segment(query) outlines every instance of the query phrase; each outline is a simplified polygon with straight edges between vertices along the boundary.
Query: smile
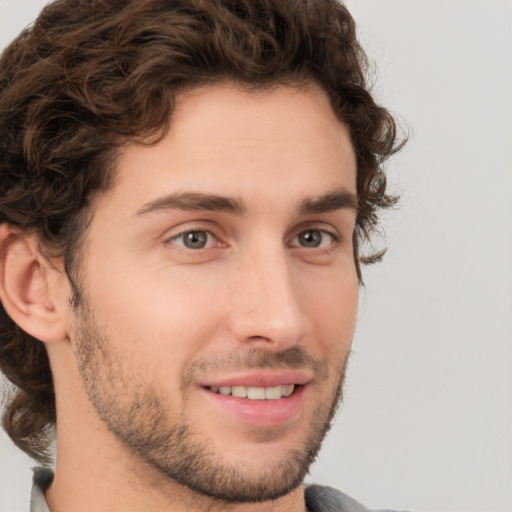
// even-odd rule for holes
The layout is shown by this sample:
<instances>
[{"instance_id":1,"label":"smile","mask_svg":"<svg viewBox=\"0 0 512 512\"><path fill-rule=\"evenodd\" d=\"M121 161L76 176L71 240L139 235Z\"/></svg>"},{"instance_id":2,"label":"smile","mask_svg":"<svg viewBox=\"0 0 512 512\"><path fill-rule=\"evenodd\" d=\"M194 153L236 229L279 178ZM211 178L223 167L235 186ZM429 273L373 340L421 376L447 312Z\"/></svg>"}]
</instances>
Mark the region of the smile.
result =
<instances>
[{"instance_id":1,"label":"smile","mask_svg":"<svg viewBox=\"0 0 512 512\"><path fill-rule=\"evenodd\" d=\"M287 424L293 424L301 415L305 402L307 384L286 384L276 385L272 382L272 386L263 386L221 385L208 385L200 388L204 397L214 406L211 412L222 409L224 421L232 421L227 418L235 419L247 425L265 428L281 426Z\"/></svg>"},{"instance_id":2,"label":"smile","mask_svg":"<svg viewBox=\"0 0 512 512\"><path fill-rule=\"evenodd\" d=\"M281 385L270 387L235 386L230 386L210 387L211 391L225 396L229 395L240 398L246 398L250 400L277 400L284 397L288 397L295 391L295 385L291 384L289 385Z\"/></svg>"}]
</instances>

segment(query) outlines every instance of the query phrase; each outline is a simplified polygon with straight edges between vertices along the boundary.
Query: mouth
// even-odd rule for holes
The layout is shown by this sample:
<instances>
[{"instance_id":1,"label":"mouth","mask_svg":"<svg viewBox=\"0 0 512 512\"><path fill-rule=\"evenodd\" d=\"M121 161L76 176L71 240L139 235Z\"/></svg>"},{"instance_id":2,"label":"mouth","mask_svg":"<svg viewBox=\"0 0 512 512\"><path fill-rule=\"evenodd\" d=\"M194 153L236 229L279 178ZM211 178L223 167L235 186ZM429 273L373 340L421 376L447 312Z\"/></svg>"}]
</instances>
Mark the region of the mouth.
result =
<instances>
[{"instance_id":1,"label":"mouth","mask_svg":"<svg viewBox=\"0 0 512 512\"><path fill-rule=\"evenodd\" d=\"M200 389L210 405L212 414L222 411L221 416L225 422L235 421L253 427L275 427L294 424L303 414L307 395L306 390L312 377L303 373L293 372L269 373L261 372L253 374L233 376L224 378L219 382L203 382Z\"/></svg>"},{"instance_id":2,"label":"mouth","mask_svg":"<svg viewBox=\"0 0 512 512\"><path fill-rule=\"evenodd\" d=\"M288 385L280 385L269 387L239 386L224 386L216 387L214 386L207 388L214 393L225 396L230 396L252 400L264 401L269 400L277 400L291 396L294 392L297 386L293 384Z\"/></svg>"}]
</instances>

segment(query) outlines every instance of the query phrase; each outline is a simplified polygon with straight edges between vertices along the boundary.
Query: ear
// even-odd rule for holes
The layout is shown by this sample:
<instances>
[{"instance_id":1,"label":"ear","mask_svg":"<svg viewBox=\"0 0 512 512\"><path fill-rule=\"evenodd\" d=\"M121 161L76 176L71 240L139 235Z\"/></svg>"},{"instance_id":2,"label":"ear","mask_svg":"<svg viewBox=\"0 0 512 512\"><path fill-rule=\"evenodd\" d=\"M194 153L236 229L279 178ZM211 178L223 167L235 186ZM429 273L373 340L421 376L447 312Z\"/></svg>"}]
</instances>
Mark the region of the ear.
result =
<instances>
[{"instance_id":1,"label":"ear","mask_svg":"<svg viewBox=\"0 0 512 512\"><path fill-rule=\"evenodd\" d=\"M28 334L46 343L51 343L65 340L67 336L67 306L66 293L67 283L66 274L51 264L49 260L40 253L38 236L32 233L24 233L6 224L1 224L0 229L0 300L7 313L16 324Z\"/></svg>"}]
</instances>

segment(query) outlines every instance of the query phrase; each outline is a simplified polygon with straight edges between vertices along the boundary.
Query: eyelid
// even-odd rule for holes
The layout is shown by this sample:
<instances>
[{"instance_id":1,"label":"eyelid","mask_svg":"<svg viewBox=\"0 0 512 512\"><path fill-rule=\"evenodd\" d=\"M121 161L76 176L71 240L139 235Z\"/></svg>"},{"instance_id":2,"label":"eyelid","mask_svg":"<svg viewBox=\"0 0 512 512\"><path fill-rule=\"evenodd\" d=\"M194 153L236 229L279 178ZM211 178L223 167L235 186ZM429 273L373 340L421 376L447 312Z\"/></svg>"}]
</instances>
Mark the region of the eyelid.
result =
<instances>
[{"instance_id":1,"label":"eyelid","mask_svg":"<svg viewBox=\"0 0 512 512\"><path fill-rule=\"evenodd\" d=\"M178 245L182 248L195 251L207 249L216 245L214 243L212 246L211 240L208 240L208 238L213 238L214 240L217 238L211 231L195 229L186 230L173 236L169 239L167 243L172 243ZM194 233L198 232L207 234L207 241L205 247L202 247L195 249L185 246L185 241L184 236L190 233ZM177 243L177 240L182 238L183 243Z\"/></svg>"},{"instance_id":2,"label":"eyelid","mask_svg":"<svg viewBox=\"0 0 512 512\"><path fill-rule=\"evenodd\" d=\"M326 227L323 223L320 227L317 223L316 225L303 225L294 231L287 244L290 247L299 249L310 252L315 251L329 251L335 249L340 243L342 239L342 235L335 229ZM326 245L322 245L315 247L308 247L294 242L302 234L309 231L317 231L330 237L332 239Z\"/></svg>"},{"instance_id":3,"label":"eyelid","mask_svg":"<svg viewBox=\"0 0 512 512\"><path fill-rule=\"evenodd\" d=\"M293 229L292 233L292 237L309 230L313 231L315 230L327 233L337 239L341 239L343 235L342 234L338 226L332 223L328 222L312 220L313 221L306 221L299 224Z\"/></svg>"},{"instance_id":4,"label":"eyelid","mask_svg":"<svg viewBox=\"0 0 512 512\"><path fill-rule=\"evenodd\" d=\"M225 245L223 233L219 233L220 230L216 227L216 225L209 221L198 220L196 221L186 222L169 230L163 235L163 244L173 244L173 241L191 232L203 232L214 238L218 243ZM192 250L180 244L175 244L175 245L184 249L185 250ZM215 247L215 243L213 246L205 247L204 249ZM194 249L197 251L200 249Z\"/></svg>"},{"instance_id":5,"label":"eyelid","mask_svg":"<svg viewBox=\"0 0 512 512\"><path fill-rule=\"evenodd\" d=\"M311 229L307 229L302 231L298 233L293 237L294 239L305 233L312 232L316 232L320 233L324 236L325 236L329 237L332 241L333 242L337 242L339 237L334 233L330 231L322 229L313 228Z\"/></svg>"}]
</instances>

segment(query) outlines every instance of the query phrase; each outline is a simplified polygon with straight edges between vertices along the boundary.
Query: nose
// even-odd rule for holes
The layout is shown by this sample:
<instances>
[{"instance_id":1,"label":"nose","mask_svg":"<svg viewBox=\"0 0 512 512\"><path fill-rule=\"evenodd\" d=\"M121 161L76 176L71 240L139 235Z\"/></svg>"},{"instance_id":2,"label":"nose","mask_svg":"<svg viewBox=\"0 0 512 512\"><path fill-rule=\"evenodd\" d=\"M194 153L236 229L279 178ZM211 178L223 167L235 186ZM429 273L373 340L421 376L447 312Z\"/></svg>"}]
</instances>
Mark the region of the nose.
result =
<instances>
[{"instance_id":1,"label":"nose","mask_svg":"<svg viewBox=\"0 0 512 512\"><path fill-rule=\"evenodd\" d=\"M276 351L283 350L300 342L310 330L310 321L304 309L306 299L300 289L297 273L293 271L284 247L269 251L267 246L267 251L255 251L240 264L232 291L232 307L229 317L229 329L238 341L251 344L255 348L271 348Z\"/></svg>"}]
</instances>

